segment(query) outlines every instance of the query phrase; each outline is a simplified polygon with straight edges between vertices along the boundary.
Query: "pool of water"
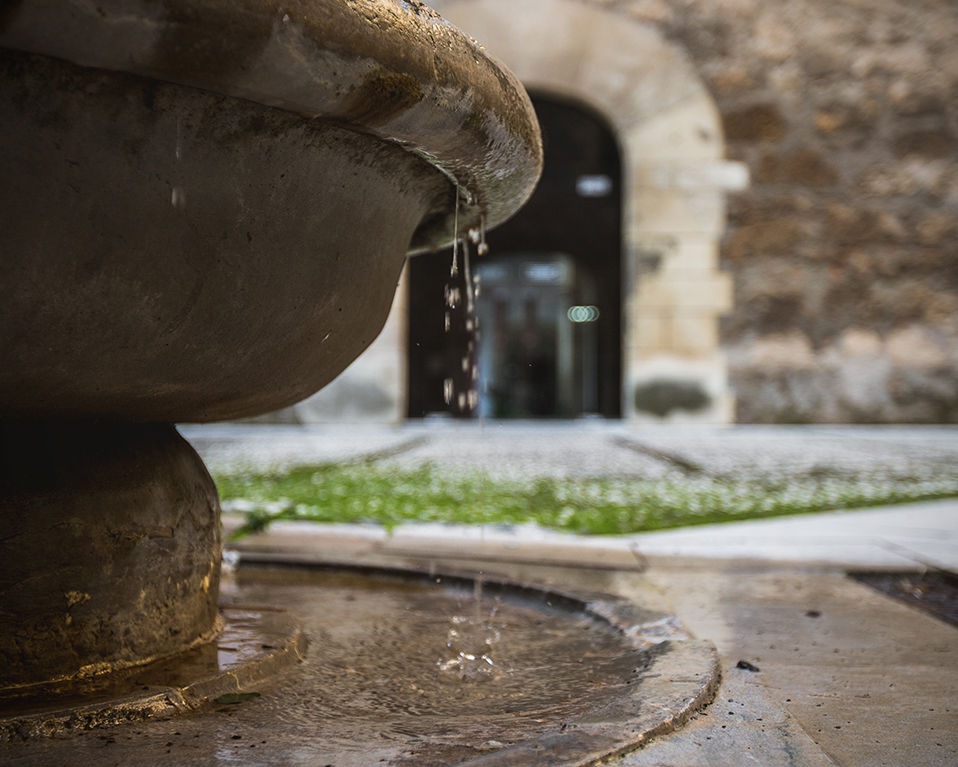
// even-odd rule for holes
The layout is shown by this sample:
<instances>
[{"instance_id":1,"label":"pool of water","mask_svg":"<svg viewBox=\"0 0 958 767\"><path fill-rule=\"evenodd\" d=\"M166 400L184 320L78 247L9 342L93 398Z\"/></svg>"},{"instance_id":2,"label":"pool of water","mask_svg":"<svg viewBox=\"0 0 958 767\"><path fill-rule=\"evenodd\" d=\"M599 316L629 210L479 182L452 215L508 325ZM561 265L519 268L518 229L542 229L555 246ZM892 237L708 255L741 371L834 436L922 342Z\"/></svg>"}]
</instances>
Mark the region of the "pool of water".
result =
<instances>
[{"instance_id":1,"label":"pool of water","mask_svg":"<svg viewBox=\"0 0 958 767\"><path fill-rule=\"evenodd\" d=\"M266 602L287 608L302 618L311 647L292 687L263 700L260 709L337 742L346 750L365 750L386 740L403 744L412 764L447 764L449 748L466 755L515 743L579 718L612 697L644 667L644 658L619 631L564 604L500 593L487 586L478 604L472 584L449 583L440 576L429 579L387 578L332 571L260 570L242 572L233 598L251 605ZM486 655L488 672L473 673L449 662L476 647ZM344 729L352 734L342 743Z\"/></svg>"},{"instance_id":2,"label":"pool of water","mask_svg":"<svg viewBox=\"0 0 958 767\"><path fill-rule=\"evenodd\" d=\"M508 591L487 583L479 599L473 582L426 575L374 575L330 569L258 568L240 570L222 592L226 603L287 609L299 617L311 642L305 661L283 676L257 688L260 697L182 717L78 733L66 739L32 740L0 747L0 757L6 764L155 764L160 757L182 765L218 764L245 765L442 765L455 764L545 734L558 732L622 694L623 689L640 679L648 655L616 629L572 603L544 592ZM479 671L462 660L463 653L481 661Z\"/></svg>"}]
</instances>

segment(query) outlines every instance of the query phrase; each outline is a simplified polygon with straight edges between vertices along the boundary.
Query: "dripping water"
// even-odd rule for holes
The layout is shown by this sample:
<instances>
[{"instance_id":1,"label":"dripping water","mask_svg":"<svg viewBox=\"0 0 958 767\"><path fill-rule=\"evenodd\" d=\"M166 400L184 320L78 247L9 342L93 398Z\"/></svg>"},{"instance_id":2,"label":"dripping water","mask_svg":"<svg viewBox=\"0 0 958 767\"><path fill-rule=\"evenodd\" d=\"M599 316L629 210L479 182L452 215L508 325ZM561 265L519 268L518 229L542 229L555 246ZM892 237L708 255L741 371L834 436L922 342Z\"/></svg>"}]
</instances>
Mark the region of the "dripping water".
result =
<instances>
[{"instance_id":1,"label":"dripping water","mask_svg":"<svg viewBox=\"0 0 958 767\"><path fill-rule=\"evenodd\" d=\"M463 358L464 370L469 377L467 401L471 411L477 411L479 404L479 368L477 354L477 346L480 340L480 324L476 308L476 302L481 290L480 274L472 274L470 259L470 252L464 239L465 277L467 288L467 300L468 312L466 322L466 328L468 340L467 355ZM468 238L476 248L476 255L481 257L488 254L489 249L486 240L486 223L485 216L481 214L478 227L469 231ZM481 411L479 414L480 428L484 428L484 419ZM465 366L466 357L470 359L471 364L468 371Z\"/></svg>"},{"instance_id":2,"label":"dripping water","mask_svg":"<svg viewBox=\"0 0 958 767\"><path fill-rule=\"evenodd\" d=\"M462 358L462 371L467 377L467 392L465 396L465 404L471 412L475 411L479 399L477 386L478 378L478 362L476 356L476 339L478 335L479 322L476 309L476 302L475 283L472 276L470 250L468 243L464 239L463 246L464 274L466 286L466 316L465 323L467 342L467 349ZM471 230L470 237L475 244L476 238L476 230Z\"/></svg>"},{"instance_id":3,"label":"dripping water","mask_svg":"<svg viewBox=\"0 0 958 767\"><path fill-rule=\"evenodd\" d=\"M477 353L480 331L476 303L480 290L480 275L473 275L471 263L472 245L477 256L487 255L489 249L486 240L486 220L484 215L480 215L478 225L460 235L459 222L461 198L474 206L476 198L470 191L457 185L454 218L454 235L449 276L444 288L444 302L443 327L444 333L450 333L460 320L453 316L464 300L464 325L466 348L450 376L443 381L443 398L446 405L457 410L460 416L476 412L480 402L479 390L480 382ZM457 278L464 282L464 288L457 286ZM460 278L460 250L462 255L462 275ZM480 427L484 425L480 413Z\"/></svg>"},{"instance_id":4,"label":"dripping water","mask_svg":"<svg viewBox=\"0 0 958 767\"><path fill-rule=\"evenodd\" d=\"M481 216L479 227L471 229L460 238L459 222L461 197L471 205L475 204L475 194L457 185L454 218L454 233L452 258L448 280L444 288L444 333L452 332L455 321L452 315L465 300L464 327L467 343L467 351L459 360L460 371L455 372L443 381L443 397L446 405L457 409L460 416L475 409L479 400L476 384L478 375L475 359L475 336L478 326L475 303L475 283L471 269L469 242L477 244L480 250L485 248L485 219ZM465 297L462 288L456 285L457 277L464 283ZM460 248L462 253L463 273L460 278ZM456 384L458 376L462 385Z\"/></svg>"},{"instance_id":5,"label":"dripping water","mask_svg":"<svg viewBox=\"0 0 958 767\"><path fill-rule=\"evenodd\" d=\"M477 254L481 257L488 254L488 246L486 241L485 220L484 214L480 219L479 234L479 240L477 248Z\"/></svg>"},{"instance_id":6,"label":"dripping water","mask_svg":"<svg viewBox=\"0 0 958 767\"><path fill-rule=\"evenodd\" d=\"M444 304L446 309L444 313L444 332L449 333L452 325L451 310L456 309L460 299L460 289L453 286L451 281L457 277L459 272L458 262L459 218L460 197L463 189L457 184L455 192L454 233L452 260L449 273L449 279L444 288ZM446 377L443 382L443 399L447 406L451 404L455 396L455 383L453 377Z\"/></svg>"},{"instance_id":7,"label":"dripping water","mask_svg":"<svg viewBox=\"0 0 958 767\"><path fill-rule=\"evenodd\" d=\"M459 234L458 225L460 198L460 188L457 184L456 193L454 223L454 233L452 261L450 269L450 277L453 278L458 275L458 250Z\"/></svg>"},{"instance_id":8,"label":"dripping water","mask_svg":"<svg viewBox=\"0 0 958 767\"><path fill-rule=\"evenodd\" d=\"M474 615L477 622L481 621L482 616L481 605L483 586L483 576L482 571L480 571L474 582Z\"/></svg>"}]
</instances>

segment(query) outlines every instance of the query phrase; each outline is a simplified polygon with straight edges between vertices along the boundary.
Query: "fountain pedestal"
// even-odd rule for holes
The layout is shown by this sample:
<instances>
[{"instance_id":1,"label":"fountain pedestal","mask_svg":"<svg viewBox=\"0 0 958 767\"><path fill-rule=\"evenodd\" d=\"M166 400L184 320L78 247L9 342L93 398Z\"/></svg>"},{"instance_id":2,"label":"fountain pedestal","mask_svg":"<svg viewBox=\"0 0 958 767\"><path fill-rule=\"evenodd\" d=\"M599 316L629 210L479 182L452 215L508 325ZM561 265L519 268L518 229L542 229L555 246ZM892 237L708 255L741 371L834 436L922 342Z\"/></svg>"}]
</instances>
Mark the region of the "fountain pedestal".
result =
<instances>
[{"instance_id":1,"label":"fountain pedestal","mask_svg":"<svg viewBox=\"0 0 958 767\"><path fill-rule=\"evenodd\" d=\"M218 628L217 607L221 545L218 496L211 477L191 446L170 425L103 423L89 421L10 419L0 422L0 591L4 601L0 617L0 687L19 686L112 671L186 649L213 636Z\"/></svg>"}]
</instances>

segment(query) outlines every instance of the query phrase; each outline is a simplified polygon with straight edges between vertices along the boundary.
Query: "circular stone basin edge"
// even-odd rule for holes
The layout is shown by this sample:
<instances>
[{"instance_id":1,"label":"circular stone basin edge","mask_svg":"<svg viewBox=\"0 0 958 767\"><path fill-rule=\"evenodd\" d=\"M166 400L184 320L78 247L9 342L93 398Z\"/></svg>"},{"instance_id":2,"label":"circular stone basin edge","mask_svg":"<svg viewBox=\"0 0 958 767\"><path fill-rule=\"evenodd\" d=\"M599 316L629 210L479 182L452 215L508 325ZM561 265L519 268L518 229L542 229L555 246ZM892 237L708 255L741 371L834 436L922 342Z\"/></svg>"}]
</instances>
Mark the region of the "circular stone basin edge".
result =
<instances>
[{"instance_id":1,"label":"circular stone basin edge","mask_svg":"<svg viewBox=\"0 0 958 767\"><path fill-rule=\"evenodd\" d=\"M170 718L203 708L224 697L241 700L254 687L300 662L305 656L309 642L297 619L285 611L268 608L225 607L220 610L225 628L207 649L216 653L219 670L212 673L190 667L190 653L184 653L118 675L85 681L87 685L101 683L100 695L78 686L49 686L33 689L29 698L20 701L8 694L0 698L0 742L20 741L40 737L60 737L73 732L148 720ZM133 678L150 677L151 665L155 674L163 675L167 666L178 663L186 667L179 672L183 678L172 684L138 685L139 689L115 694L116 690L131 686ZM88 694L92 700L77 703Z\"/></svg>"},{"instance_id":2,"label":"circular stone basin edge","mask_svg":"<svg viewBox=\"0 0 958 767\"><path fill-rule=\"evenodd\" d=\"M497 593L563 605L609 625L628 639L635 650L644 652L648 663L637 683L628 685L627 691L595 712L556 729L546 730L535 738L459 763L457 767L527 767L532 764L547 764L551 767L583 767L632 751L658 737L676 731L713 700L721 681L721 665L714 643L690 638L675 616L647 609L620 597L583 590L524 583L482 574L440 572L425 568L327 563L317 556L242 551L238 566L348 571L371 576L419 578L472 589L477 579L481 579L484 594Z\"/></svg>"}]
</instances>

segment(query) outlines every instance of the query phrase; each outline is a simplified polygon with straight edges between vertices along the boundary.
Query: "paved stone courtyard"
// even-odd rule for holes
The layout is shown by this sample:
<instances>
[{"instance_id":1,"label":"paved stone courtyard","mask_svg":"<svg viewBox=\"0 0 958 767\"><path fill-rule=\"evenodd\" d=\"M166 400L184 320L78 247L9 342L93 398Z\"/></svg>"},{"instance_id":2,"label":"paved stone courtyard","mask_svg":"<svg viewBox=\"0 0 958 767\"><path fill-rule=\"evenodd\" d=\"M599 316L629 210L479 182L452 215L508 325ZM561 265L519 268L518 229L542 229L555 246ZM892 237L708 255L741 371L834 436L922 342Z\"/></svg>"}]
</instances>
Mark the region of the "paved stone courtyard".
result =
<instances>
[{"instance_id":1,"label":"paved stone courtyard","mask_svg":"<svg viewBox=\"0 0 958 767\"><path fill-rule=\"evenodd\" d=\"M530 528L468 528L438 525L402 525L390 535L379 527L280 523L238 545L239 552L292 553L328 561L482 571L531 581L580 586L623 595L651 608L673 612L694 636L714 641L722 657L724 680L713 705L682 729L616 761L622 767L734 767L751 762L772 767L915 767L950 767L958 761L958 629L847 577L851 570L958 570L958 499L697 527L618 537L583 537ZM958 464L958 429L946 427L754 427L639 429L599 422L568 424L461 424L443 421L397 427L333 427L189 426L182 429L214 471L315 462L372 460L379 464L411 469L428 461L444 472L480 470L502 477L523 473L557 477L694 475L698 473L747 476L825 472L874 477L909 472L952 474ZM228 530L240 522L226 515Z\"/></svg>"}]
</instances>

